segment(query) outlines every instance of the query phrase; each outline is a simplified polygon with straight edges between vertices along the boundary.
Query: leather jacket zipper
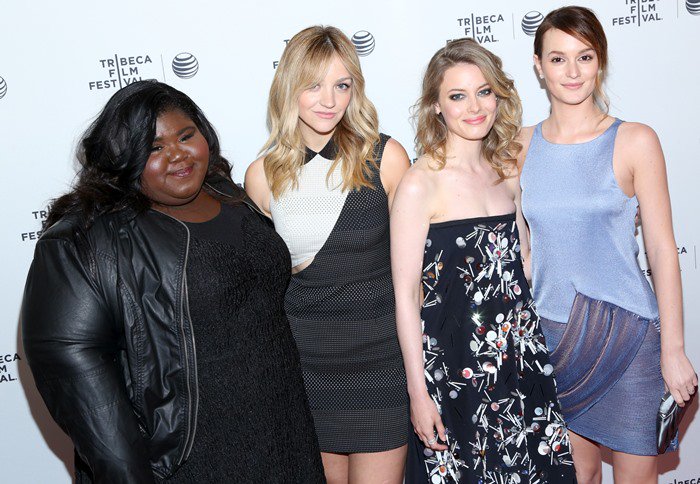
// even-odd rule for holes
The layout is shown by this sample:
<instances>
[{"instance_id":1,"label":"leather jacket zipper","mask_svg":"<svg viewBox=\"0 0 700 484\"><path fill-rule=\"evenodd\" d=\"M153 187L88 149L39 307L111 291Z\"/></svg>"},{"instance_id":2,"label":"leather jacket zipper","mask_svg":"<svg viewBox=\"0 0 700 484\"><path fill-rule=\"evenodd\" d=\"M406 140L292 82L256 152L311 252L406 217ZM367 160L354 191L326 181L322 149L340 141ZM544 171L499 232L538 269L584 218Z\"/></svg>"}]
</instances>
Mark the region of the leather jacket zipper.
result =
<instances>
[{"instance_id":1,"label":"leather jacket zipper","mask_svg":"<svg viewBox=\"0 0 700 484\"><path fill-rule=\"evenodd\" d=\"M192 344L192 367L194 370L194 389L189 388L189 370L187 373L187 384L189 392L188 399L190 406L190 412L191 418L188 427L188 431L185 437L185 446L180 460L180 464L187 460L194 444L194 437L197 432L197 415L199 412L199 376L197 372L197 345L194 336L194 329L192 326L192 317L190 314L190 296L187 287L187 260L190 250L190 229L184 224L187 231L187 249L185 252L185 262L182 269L182 285L183 289L182 294L182 299L185 311L187 309L187 323L189 326ZM185 334L184 311L183 316L182 331L184 340ZM185 364L187 364L187 343L185 343ZM194 392L194 398L191 397Z\"/></svg>"},{"instance_id":2,"label":"leather jacket zipper","mask_svg":"<svg viewBox=\"0 0 700 484\"><path fill-rule=\"evenodd\" d=\"M198 378L196 356L196 348L189 305L186 271L190 244L190 234L189 229L185 223L163 212L156 211L176 221L184 227L187 235L187 240L183 270L181 289L181 313L180 330L182 335L183 341L186 371L185 370L187 393L188 408L187 415L187 422L183 449L177 464L180 465L188 458L192 448L196 431L196 427L198 410ZM187 342L187 335L185 329L185 318L187 321L191 337L192 347L192 363L190 364L189 350ZM192 388L192 384L190 376L190 365L193 369L194 381L194 388Z\"/></svg>"}]
</instances>

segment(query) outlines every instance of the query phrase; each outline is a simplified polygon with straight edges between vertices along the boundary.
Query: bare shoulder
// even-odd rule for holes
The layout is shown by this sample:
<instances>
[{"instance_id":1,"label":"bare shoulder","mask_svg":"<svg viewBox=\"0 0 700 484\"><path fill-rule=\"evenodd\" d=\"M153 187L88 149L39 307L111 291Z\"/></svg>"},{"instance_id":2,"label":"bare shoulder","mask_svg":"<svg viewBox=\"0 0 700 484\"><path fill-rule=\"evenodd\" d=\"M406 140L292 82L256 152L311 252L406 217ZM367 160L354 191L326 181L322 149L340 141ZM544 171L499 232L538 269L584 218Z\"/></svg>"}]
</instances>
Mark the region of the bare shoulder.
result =
<instances>
[{"instance_id":1,"label":"bare shoulder","mask_svg":"<svg viewBox=\"0 0 700 484\"><path fill-rule=\"evenodd\" d=\"M264 169L264 157L260 157L252 162L248 167L245 174L245 186L247 190L249 183L256 185L263 183L267 185L266 175Z\"/></svg>"},{"instance_id":2,"label":"bare shoulder","mask_svg":"<svg viewBox=\"0 0 700 484\"><path fill-rule=\"evenodd\" d=\"M522 127L516 139L516 141L522 145L522 147L516 158L517 162L517 167L518 171L522 170L529 147L530 142L532 138L535 128L534 124L534 126Z\"/></svg>"},{"instance_id":3,"label":"bare shoulder","mask_svg":"<svg viewBox=\"0 0 700 484\"><path fill-rule=\"evenodd\" d=\"M251 163L247 169L245 175L244 184L244 188L249 197L261 208L266 215L270 216L270 188L266 176L264 168L264 157L260 157Z\"/></svg>"},{"instance_id":4,"label":"bare shoulder","mask_svg":"<svg viewBox=\"0 0 700 484\"><path fill-rule=\"evenodd\" d=\"M529 143L532 136L537 125L533 125L531 126L523 126L518 134L516 140L524 146Z\"/></svg>"},{"instance_id":5,"label":"bare shoulder","mask_svg":"<svg viewBox=\"0 0 700 484\"><path fill-rule=\"evenodd\" d=\"M381 170L387 169L392 170L406 170L410 165L410 161L407 153L403 146L399 142L392 138L390 138L386 143L382 157L381 166Z\"/></svg>"},{"instance_id":6,"label":"bare shoulder","mask_svg":"<svg viewBox=\"0 0 700 484\"><path fill-rule=\"evenodd\" d=\"M624 122L619 126L615 146L616 156L620 156L622 161L629 167L634 167L651 162L653 164L659 162L663 163L663 154L659 139L655 131L647 125L641 123L631 122Z\"/></svg>"},{"instance_id":7,"label":"bare shoulder","mask_svg":"<svg viewBox=\"0 0 700 484\"><path fill-rule=\"evenodd\" d=\"M390 138L385 145L379 170L382 184L388 196L389 202L389 206L391 207L396 190L404 174L410 165L410 161L406 152L400 143Z\"/></svg>"},{"instance_id":8,"label":"bare shoulder","mask_svg":"<svg viewBox=\"0 0 700 484\"><path fill-rule=\"evenodd\" d=\"M659 144L659 140L655 131L649 126L642 123L632 122L624 122L619 126L617 136L621 146L627 147L628 146L633 149L640 150L648 149L650 146Z\"/></svg>"},{"instance_id":9,"label":"bare shoulder","mask_svg":"<svg viewBox=\"0 0 700 484\"><path fill-rule=\"evenodd\" d=\"M406 172L403 177L400 184L400 189L405 196L418 197L424 197L431 193L435 183L434 177L435 171L429 165L429 159L425 157L420 157Z\"/></svg>"}]
</instances>

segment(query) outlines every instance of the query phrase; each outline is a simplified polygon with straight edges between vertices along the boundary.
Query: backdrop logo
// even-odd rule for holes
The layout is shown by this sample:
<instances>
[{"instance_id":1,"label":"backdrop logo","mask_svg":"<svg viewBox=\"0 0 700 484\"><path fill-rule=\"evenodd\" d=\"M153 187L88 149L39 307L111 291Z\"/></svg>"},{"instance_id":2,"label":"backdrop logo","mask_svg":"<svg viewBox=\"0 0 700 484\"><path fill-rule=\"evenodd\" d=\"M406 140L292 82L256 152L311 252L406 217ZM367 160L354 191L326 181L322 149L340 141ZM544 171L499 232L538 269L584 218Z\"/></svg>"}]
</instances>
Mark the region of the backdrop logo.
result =
<instances>
[{"instance_id":1,"label":"backdrop logo","mask_svg":"<svg viewBox=\"0 0 700 484\"><path fill-rule=\"evenodd\" d=\"M143 79L144 71L149 72L154 66L151 56L147 54L143 54L130 56L120 56L116 54L112 57L98 60L105 75L102 79L89 82L89 89L94 90L122 88L132 83ZM152 74L145 74L147 78L154 78L157 71Z\"/></svg>"},{"instance_id":2,"label":"backdrop logo","mask_svg":"<svg viewBox=\"0 0 700 484\"><path fill-rule=\"evenodd\" d=\"M5 355L0 354L0 383L7 383L17 381L17 376L11 371L13 370L12 366L16 366L16 364L11 366L8 369L8 364L16 363L14 362L21 360L20 356L16 353L3 354Z\"/></svg>"},{"instance_id":3,"label":"backdrop logo","mask_svg":"<svg viewBox=\"0 0 700 484\"><path fill-rule=\"evenodd\" d=\"M193 77L197 74L199 67L199 63L195 56L187 52L183 52L175 56L172 62L172 69L176 76L183 79L188 79Z\"/></svg>"},{"instance_id":4,"label":"backdrop logo","mask_svg":"<svg viewBox=\"0 0 700 484\"><path fill-rule=\"evenodd\" d=\"M625 15L612 18L612 26L636 25L639 26L649 23L663 20L660 14L660 0L624 0L627 11ZM687 4L693 2L700 6L699 0L686 0Z\"/></svg>"},{"instance_id":5,"label":"backdrop logo","mask_svg":"<svg viewBox=\"0 0 700 484\"><path fill-rule=\"evenodd\" d=\"M277 68L279 65L279 60L276 60L272 62L273 66L273 69L277 69ZM286 49L286 45L289 43L290 39L284 39L283 41L285 45L285 47Z\"/></svg>"},{"instance_id":6,"label":"backdrop logo","mask_svg":"<svg viewBox=\"0 0 700 484\"><path fill-rule=\"evenodd\" d=\"M679 478L674 478L673 482L669 481L669 483L667 484L700 484L700 475L690 478L689 479L687 475L686 476L682 476Z\"/></svg>"},{"instance_id":7,"label":"backdrop logo","mask_svg":"<svg viewBox=\"0 0 700 484\"><path fill-rule=\"evenodd\" d=\"M686 0L686 8L689 13L693 15L700 15L700 0Z\"/></svg>"},{"instance_id":8,"label":"backdrop logo","mask_svg":"<svg viewBox=\"0 0 700 484\"><path fill-rule=\"evenodd\" d=\"M524 33L530 36L534 36L538 28L542 22L544 18L543 14L537 11L529 11L523 18L521 24L522 29Z\"/></svg>"},{"instance_id":9,"label":"backdrop logo","mask_svg":"<svg viewBox=\"0 0 700 484\"><path fill-rule=\"evenodd\" d=\"M2 99L6 94L8 89L6 81L1 77L0 78L0 99Z\"/></svg>"},{"instance_id":10,"label":"backdrop logo","mask_svg":"<svg viewBox=\"0 0 700 484\"><path fill-rule=\"evenodd\" d=\"M459 37L471 37L480 44L485 44L498 42L503 34L510 34L510 28L507 32L504 30L505 24L505 18L503 14L498 13L471 15L467 17L456 18L461 31Z\"/></svg>"},{"instance_id":11,"label":"backdrop logo","mask_svg":"<svg viewBox=\"0 0 700 484\"><path fill-rule=\"evenodd\" d=\"M20 233L20 237L21 241L26 242L35 242L39 239L42 234L43 228L48 215L48 208L42 208L44 209L36 210L31 212L34 223L39 222L38 229L36 226L31 230Z\"/></svg>"},{"instance_id":12,"label":"backdrop logo","mask_svg":"<svg viewBox=\"0 0 700 484\"><path fill-rule=\"evenodd\" d=\"M366 56L372 53L375 47L375 38L371 33L367 31L362 30L357 32L353 35L351 40L355 47L358 56Z\"/></svg>"}]
</instances>

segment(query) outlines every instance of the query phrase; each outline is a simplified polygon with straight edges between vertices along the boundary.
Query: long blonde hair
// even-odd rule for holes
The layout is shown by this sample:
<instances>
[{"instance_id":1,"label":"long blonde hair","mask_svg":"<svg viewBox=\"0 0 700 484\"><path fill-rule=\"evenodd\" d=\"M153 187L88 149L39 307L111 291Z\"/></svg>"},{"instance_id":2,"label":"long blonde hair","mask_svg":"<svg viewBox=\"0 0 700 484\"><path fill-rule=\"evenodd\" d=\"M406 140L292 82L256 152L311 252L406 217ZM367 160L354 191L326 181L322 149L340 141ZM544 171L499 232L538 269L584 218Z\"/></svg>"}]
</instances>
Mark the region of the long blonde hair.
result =
<instances>
[{"instance_id":1,"label":"long blonde hair","mask_svg":"<svg viewBox=\"0 0 700 484\"><path fill-rule=\"evenodd\" d=\"M522 108L521 103L513 81L503 72L501 59L471 39L461 39L449 43L435 53L431 59L424 75L421 97L413 108L417 126L416 143L416 152L420 155L425 155L433 159L438 169L442 169L446 162L446 146L448 130L443 117L435 113L435 106L439 99L439 94L446 70L460 63L472 64L479 68L498 100L496 119L492 128L482 143L482 154L498 174L502 181L516 164L516 157L523 146L515 140L521 128Z\"/></svg>"},{"instance_id":2,"label":"long blonde hair","mask_svg":"<svg viewBox=\"0 0 700 484\"><path fill-rule=\"evenodd\" d=\"M298 99L302 92L321 81L334 56L338 56L352 78L352 94L350 102L343 117L335 129L333 139L337 148L337 155L328 172L329 176L340 162L343 181L342 190L358 189L371 186L371 170L376 167L375 144L379 142L378 119L375 107L367 98L364 91L365 82L353 43L338 29L331 26L312 26L299 32L288 42L275 73L270 90L268 106L268 123L270 135L260 152L265 154L263 166L273 196L277 198L288 189L297 187L299 172L304 163L305 145L299 128L298 109Z\"/></svg>"}]
</instances>

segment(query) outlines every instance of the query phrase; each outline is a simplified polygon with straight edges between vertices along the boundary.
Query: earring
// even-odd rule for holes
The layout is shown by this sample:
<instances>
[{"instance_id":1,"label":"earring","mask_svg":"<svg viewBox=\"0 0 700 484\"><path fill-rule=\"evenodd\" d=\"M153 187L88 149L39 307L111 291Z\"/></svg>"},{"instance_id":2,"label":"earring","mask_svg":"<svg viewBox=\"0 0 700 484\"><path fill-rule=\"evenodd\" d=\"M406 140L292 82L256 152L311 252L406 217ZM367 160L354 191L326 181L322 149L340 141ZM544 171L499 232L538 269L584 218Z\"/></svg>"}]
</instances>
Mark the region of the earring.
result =
<instances>
[{"instance_id":1,"label":"earring","mask_svg":"<svg viewBox=\"0 0 700 484\"><path fill-rule=\"evenodd\" d=\"M539 77L540 79L544 79L544 75L541 73L540 72Z\"/></svg>"}]
</instances>

